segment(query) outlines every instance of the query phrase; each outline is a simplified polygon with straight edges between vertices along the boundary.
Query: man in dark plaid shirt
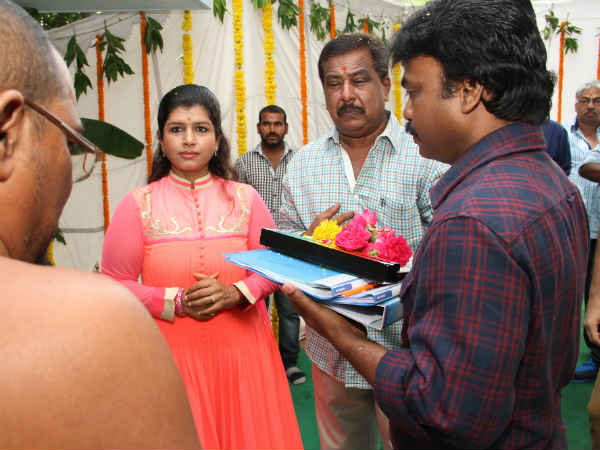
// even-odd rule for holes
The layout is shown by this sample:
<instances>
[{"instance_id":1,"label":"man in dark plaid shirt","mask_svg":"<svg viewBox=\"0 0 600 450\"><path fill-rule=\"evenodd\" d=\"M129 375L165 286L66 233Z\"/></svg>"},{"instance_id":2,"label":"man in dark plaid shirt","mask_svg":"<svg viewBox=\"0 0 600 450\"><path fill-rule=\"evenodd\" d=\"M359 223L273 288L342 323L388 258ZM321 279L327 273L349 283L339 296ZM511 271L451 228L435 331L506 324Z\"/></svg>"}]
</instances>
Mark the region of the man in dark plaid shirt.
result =
<instances>
[{"instance_id":1,"label":"man in dark plaid shirt","mask_svg":"<svg viewBox=\"0 0 600 450\"><path fill-rule=\"evenodd\" d=\"M259 120L257 124L257 131L261 138L261 142L252 150L239 157L234 165L242 182L252 185L259 193L273 216L275 223L279 226L279 211L281 203L282 181L294 152L285 141L288 128L285 111L277 105L268 105L259 112ZM299 317L288 298L284 296L280 290L273 294L279 317L279 344L280 352L288 380L293 384L300 384L306 382L306 376L297 366L299 350Z\"/></svg>"},{"instance_id":2,"label":"man in dark plaid shirt","mask_svg":"<svg viewBox=\"0 0 600 450\"><path fill-rule=\"evenodd\" d=\"M567 448L565 429L561 415L561 391L573 374L578 352L580 315L589 242L586 212L579 192L557 165L551 163L539 124L548 116L555 79L546 69L546 53L529 0L434 0L410 17L395 36L392 46L393 62L404 64L403 84L408 94L404 113L421 155L453 165L431 190L434 217L414 256L413 268L404 280L402 294L404 310L403 346L390 350L366 339L363 332L327 308L309 300L291 284L282 287L309 325L319 331L372 383L378 403L389 418L394 448Z\"/></svg>"}]
</instances>

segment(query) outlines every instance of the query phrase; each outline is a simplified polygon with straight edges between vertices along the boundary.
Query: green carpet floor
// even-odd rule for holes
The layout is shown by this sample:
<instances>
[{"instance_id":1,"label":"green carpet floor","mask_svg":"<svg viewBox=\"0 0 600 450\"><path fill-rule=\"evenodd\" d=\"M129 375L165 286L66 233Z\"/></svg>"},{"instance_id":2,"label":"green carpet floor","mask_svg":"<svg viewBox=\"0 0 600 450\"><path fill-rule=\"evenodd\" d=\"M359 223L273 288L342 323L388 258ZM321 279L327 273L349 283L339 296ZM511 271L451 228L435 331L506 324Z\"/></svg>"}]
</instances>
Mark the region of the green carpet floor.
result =
<instances>
[{"instance_id":1,"label":"green carpet floor","mask_svg":"<svg viewBox=\"0 0 600 450\"><path fill-rule=\"evenodd\" d=\"M567 436L569 449L590 449L591 445L586 407L593 387L593 383L582 383L578 384L570 383L563 391L563 401L562 405L563 417L567 426ZM319 450L319 441L315 416L310 361L301 349L298 365L307 375L307 382L297 386L290 386L305 450ZM589 357L589 352L582 339L580 347L579 361L584 363Z\"/></svg>"}]
</instances>

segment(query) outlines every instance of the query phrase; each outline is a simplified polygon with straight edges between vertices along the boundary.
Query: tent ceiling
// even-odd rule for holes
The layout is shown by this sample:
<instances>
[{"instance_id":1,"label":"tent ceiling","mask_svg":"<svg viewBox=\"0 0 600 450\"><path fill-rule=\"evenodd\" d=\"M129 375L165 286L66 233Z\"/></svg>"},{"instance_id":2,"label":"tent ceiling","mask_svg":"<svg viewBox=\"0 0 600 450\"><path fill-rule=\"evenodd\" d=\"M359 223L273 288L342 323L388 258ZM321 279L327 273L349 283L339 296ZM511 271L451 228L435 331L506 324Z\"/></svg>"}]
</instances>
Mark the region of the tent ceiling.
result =
<instances>
[{"instance_id":1,"label":"tent ceiling","mask_svg":"<svg viewBox=\"0 0 600 450\"><path fill-rule=\"evenodd\" d=\"M194 9L212 9L212 0L83 0L15 0L21 6L34 8L41 12L86 12L109 11L115 12L136 11L158 11Z\"/></svg>"}]
</instances>

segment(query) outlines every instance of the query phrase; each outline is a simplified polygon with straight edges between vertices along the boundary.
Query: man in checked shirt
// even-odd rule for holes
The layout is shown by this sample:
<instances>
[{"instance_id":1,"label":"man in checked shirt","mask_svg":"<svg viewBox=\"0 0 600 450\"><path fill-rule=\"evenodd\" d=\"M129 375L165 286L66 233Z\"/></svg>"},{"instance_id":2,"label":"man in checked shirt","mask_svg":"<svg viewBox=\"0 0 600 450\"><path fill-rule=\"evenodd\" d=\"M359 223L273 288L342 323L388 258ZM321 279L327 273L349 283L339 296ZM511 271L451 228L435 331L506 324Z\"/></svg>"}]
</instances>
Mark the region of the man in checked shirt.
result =
<instances>
[{"instance_id":1,"label":"man in checked shirt","mask_svg":"<svg viewBox=\"0 0 600 450\"><path fill-rule=\"evenodd\" d=\"M433 215L428 191L445 169L443 164L421 157L412 138L399 123L395 116L384 108L390 89L388 49L379 38L362 33L340 35L326 44L319 57L319 71L328 111L335 126L322 137L298 150L289 164L283 185L284 194L279 219L279 228L311 234L320 221L340 212L338 222L366 209L377 213L378 224L389 227L404 236L409 246L415 251ZM387 418L375 404L372 387L328 341L323 334L309 327L306 333L305 351L311 360L317 422L321 449L375 449L380 435L385 449L391 448ZM397 322L380 331L370 328L368 336L388 349L401 344L401 323Z\"/></svg>"},{"instance_id":2,"label":"man in checked shirt","mask_svg":"<svg viewBox=\"0 0 600 450\"><path fill-rule=\"evenodd\" d=\"M403 282L401 295L404 309L403 342L390 350L366 338L365 333L326 307L311 301L289 283L282 287L308 325L327 338L373 386L376 401L389 418L394 448L438 448L549 449L568 447L561 412L561 390L570 380L577 361L581 307L589 242L586 211L579 192L544 149L545 143L539 124L548 116L555 79L546 69L546 53L529 0L434 0L408 18L395 36L392 45L392 61L404 65L403 83L408 95L404 113L421 155L452 165L430 192L435 214L414 256L412 269Z\"/></svg>"}]
</instances>

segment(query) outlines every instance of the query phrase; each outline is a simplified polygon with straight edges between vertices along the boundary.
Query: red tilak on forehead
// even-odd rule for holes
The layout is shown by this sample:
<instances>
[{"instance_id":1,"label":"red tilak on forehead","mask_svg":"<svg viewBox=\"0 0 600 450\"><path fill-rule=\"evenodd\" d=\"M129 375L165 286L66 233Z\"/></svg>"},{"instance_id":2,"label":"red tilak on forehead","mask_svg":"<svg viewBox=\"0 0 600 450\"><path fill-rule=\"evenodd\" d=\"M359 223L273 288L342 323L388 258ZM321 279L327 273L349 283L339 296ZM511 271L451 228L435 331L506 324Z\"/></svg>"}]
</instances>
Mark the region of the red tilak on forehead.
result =
<instances>
[{"instance_id":1,"label":"red tilak on forehead","mask_svg":"<svg viewBox=\"0 0 600 450\"><path fill-rule=\"evenodd\" d=\"M187 117L187 121L190 121L192 119L189 117Z\"/></svg>"},{"instance_id":2,"label":"red tilak on forehead","mask_svg":"<svg viewBox=\"0 0 600 450\"><path fill-rule=\"evenodd\" d=\"M343 66L341 67L343 71L346 71L347 69L347 67L345 66Z\"/></svg>"}]
</instances>

